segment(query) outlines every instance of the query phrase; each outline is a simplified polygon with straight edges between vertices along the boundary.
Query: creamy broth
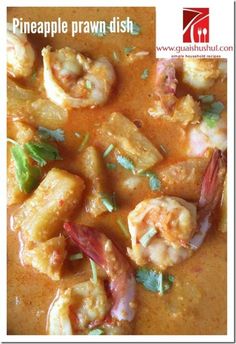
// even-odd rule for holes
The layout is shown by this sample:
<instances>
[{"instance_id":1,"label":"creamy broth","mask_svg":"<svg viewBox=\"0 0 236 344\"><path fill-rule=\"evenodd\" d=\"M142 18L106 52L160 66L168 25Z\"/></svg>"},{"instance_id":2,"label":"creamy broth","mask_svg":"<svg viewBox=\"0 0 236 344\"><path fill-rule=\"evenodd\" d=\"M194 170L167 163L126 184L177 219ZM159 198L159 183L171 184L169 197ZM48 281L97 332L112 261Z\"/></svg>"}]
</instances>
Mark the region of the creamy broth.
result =
<instances>
[{"instance_id":1,"label":"creamy broth","mask_svg":"<svg viewBox=\"0 0 236 344\"><path fill-rule=\"evenodd\" d=\"M106 56L114 65L117 79L114 91L106 104L94 109L87 108L70 110L69 119L64 128L66 140L59 147L64 160L50 164L76 173L75 159L78 146L78 141L72 133L80 131L90 133L89 144L98 147L102 153L107 147L106 142L101 142L97 130L112 112L121 112L132 121L139 120L142 124L141 131L157 148L163 145L167 152L165 160L152 169L158 172L166 165L185 159L184 152L186 144L185 130L178 124L160 119L154 119L146 113L153 99L153 89L155 74L155 8L8 8L8 22L14 17L21 17L26 20L54 20L60 17L64 20L109 20L115 15L121 18L130 17L141 26L142 34L137 36L125 34L112 34L100 38L85 33L73 38L69 35L57 35L53 38L44 38L37 35L29 35L29 39L38 54L38 69L42 63L40 52L42 48L48 44L57 49L67 46L75 48L92 58ZM217 220L200 249L184 262L167 270L176 277L172 288L162 296L145 290L141 285L137 284L137 308L133 333L139 335L177 335L181 334L206 335L227 334L226 305L226 272L227 242L226 235L217 230ZM39 273L31 267L21 265L19 257L20 246L18 234L8 229L8 334L31 335L46 334L47 313L59 287L66 287L88 279L91 274L88 260L76 261L63 268L63 278L57 282L51 280L45 275ZM122 170L118 171L107 171L117 197L119 208L116 213L106 213L94 218L85 212L83 204L74 214L74 219L79 223L93 226L113 239L124 253L130 244L124 237L116 222L118 216L125 218L132 209L142 200L160 195L160 192L151 192L145 179L137 190L131 191L121 187L120 180L125 177L129 177L129 172ZM149 51L150 55L129 65L124 62L123 48L135 45L140 50ZM208 91L226 105L226 81L217 83ZM191 190L183 182L181 186L183 199L187 193L190 201L196 201L199 194L199 185L193 185ZM139 77L145 68L149 68L150 76L145 81ZM119 52L120 62L113 61L113 51ZM38 84L26 79L25 85L36 88ZM180 84L178 88L180 94L187 91ZM182 197L178 190L177 195Z\"/></svg>"}]
</instances>

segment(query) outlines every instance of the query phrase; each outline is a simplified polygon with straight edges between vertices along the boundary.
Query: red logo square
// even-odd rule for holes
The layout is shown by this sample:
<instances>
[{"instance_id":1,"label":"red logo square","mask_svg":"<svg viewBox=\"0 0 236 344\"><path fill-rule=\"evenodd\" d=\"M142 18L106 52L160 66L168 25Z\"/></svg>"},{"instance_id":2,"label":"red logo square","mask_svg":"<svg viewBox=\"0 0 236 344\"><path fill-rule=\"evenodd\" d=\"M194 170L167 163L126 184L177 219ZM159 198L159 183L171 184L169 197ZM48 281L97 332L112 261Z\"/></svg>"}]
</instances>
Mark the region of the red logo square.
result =
<instances>
[{"instance_id":1,"label":"red logo square","mask_svg":"<svg viewBox=\"0 0 236 344\"><path fill-rule=\"evenodd\" d=\"M183 11L183 42L190 43L208 43L209 41L209 8L184 8Z\"/></svg>"}]
</instances>

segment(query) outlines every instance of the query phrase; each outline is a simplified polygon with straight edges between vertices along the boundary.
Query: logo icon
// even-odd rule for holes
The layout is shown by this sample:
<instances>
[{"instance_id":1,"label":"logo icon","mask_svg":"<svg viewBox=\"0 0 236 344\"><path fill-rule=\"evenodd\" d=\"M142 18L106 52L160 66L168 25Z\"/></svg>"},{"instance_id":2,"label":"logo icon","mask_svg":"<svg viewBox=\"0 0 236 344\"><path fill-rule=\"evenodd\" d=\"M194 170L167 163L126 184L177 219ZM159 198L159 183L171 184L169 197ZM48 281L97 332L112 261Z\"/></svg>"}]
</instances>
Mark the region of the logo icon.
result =
<instances>
[{"instance_id":1,"label":"logo icon","mask_svg":"<svg viewBox=\"0 0 236 344\"><path fill-rule=\"evenodd\" d=\"M184 8L183 11L183 42L190 43L208 43L209 41L209 8Z\"/></svg>"}]
</instances>

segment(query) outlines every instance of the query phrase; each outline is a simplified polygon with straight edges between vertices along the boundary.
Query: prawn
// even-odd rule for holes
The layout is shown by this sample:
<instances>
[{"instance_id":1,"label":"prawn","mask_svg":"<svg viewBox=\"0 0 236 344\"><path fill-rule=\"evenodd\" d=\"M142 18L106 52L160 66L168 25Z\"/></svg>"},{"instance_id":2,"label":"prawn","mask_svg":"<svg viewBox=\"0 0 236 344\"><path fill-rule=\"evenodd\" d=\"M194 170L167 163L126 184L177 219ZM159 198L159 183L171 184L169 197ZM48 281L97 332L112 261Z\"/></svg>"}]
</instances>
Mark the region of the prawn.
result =
<instances>
[{"instance_id":1,"label":"prawn","mask_svg":"<svg viewBox=\"0 0 236 344\"><path fill-rule=\"evenodd\" d=\"M223 153L227 147L227 133L226 122L224 118L221 118L214 127L211 127L204 121L190 129L189 134L189 144L188 155L192 157L195 156L203 156L208 149L213 149L215 148L221 150Z\"/></svg>"},{"instance_id":2,"label":"prawn","mask_svg":"<svg viewBox=\"0 0 236 344\"><path fill-rule=\"evenodd\" d=\"M104 297L104 284L99 280L97 287L97 297L89 293L84 295L92 308L102 294L103 301L101 303L103 306L103 311L95 318L90 316L85 325L89 328L99 325L103 327L108 332L113 334L122 332L123 330L127 331L135 315L135 286L136 284L134 274L130 265L125 258L111 240L107 238L105 234L101 233L90 227L67 222L64 225L64 229L74 243L84 253L97 264L104 269L108 277L109 287L111 298L109 305L108 295ZM54 309L53 314L54 321L57 325L53 327L58 329L58 324L62 321L60 313ZM81 315L77 312L76 318L81 327ZM82 284L76 286L77 290L83 286ZM67 302L67 305L71 304L71 297ZM88 306L87 314L92 312ZM84 282L90 284L95 282ZM72 288L73 293L76 287ZM71 291L66 292L71 294ZM58 332L61 334L62 330ZM61 300L58 302L61 304Z\"/></svg>"},{"instance_id":3,"label":"prawn","mask_svg":"<svg viewBox=\"0 0 236 344\"><path fill-rule=\"evenodd\" d=\"M156 74L155 92L158 98L159 99L154 102L154 106L147 111L153 117L157 118L161 117L167 120L172 121L178 121L185 125L198 122L201 114L201 110L198 102L195 101L192 96L188 94L185 96L178 98L176 96L176 90L178 81L176 78L176 62L172 59L162 59L157 61Z\"/></svg>"},{"instance_id":4,"label":"prawn","mask_svg":"<svg viewBox=\"0 0 236 344\"><path fill-rule=\"evenodd\" d=\"M44 69L44 84L48 98L56 104L66 108L92 107L103 104L107 101L113 84L115 80L115 73L112 65L104 56L94 61L77 52L73 48L66 47L56 51L52 51L50 46L48 46L42 50Z\"/></svg>"},{"instance_id":5,"label":"prawn","mask_svg":"<svg viewBox=\"0 0 236 344\"><path fill-rule=\"evenodd\" d=\"M13 32L13 26L10 22L7 25L7 71L10 75L14 77L14 78L27 77L32 73L35 61L35 54L31 44L28 42L26 34L21 33L17 28L14 34Z\"/></svg>"},{"instance_id":6,"label":"prawn","mask_svg":"<svg viewBox=\"0 0 236 344\"><path fill-rule=\"evenodd\" d=\"M164 269L168 267L181 262L191 256L194 250L198 249L202 244L212 224L212 213L220 201L225 171L225 165L224 158L219 150L215 150L213 153L203 178L200 196L197 206L180 198L163 196L153 199L145 200L138 204L134 210L129 213L128 218L128 224L131 237L132 249L128 248L128 255L135 261L137 265L144 265L150 262L162 269ZM142 237L152 228L152 236L143 244Z\"/></svg>"}]
</instances>

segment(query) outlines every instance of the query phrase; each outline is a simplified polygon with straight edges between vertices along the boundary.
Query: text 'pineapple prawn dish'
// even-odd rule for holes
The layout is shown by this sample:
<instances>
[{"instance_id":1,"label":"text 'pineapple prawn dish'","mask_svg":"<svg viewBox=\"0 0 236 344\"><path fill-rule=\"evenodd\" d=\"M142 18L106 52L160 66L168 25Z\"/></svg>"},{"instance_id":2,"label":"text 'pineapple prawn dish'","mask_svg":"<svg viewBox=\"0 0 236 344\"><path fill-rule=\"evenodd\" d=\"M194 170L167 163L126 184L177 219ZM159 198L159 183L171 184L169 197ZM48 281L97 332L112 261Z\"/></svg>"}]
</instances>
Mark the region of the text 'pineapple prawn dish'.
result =
<instances>
[{"instance_id":1,"label":"text 'pineapple prawn dish'","mask_svg":"<svg viewBox=\"0 0 236 344\"><path fill-rule=\"evenodd\" d=\"M119 335L199 334L212 335L227 333L226 304L226 212L227 88L227 66L225 60L211 58L155 59L155 8L9 8L7 31L7 122L8 128L7 149L8 215L8 334L27 335ZM64 20L111 20L114 14L122 19L128 16L133 20L132 33L117 34L109 32L109 24L105 33L81 34L73 38L69 34L58 34L53 38L43 38L40 34L28 35L12 28L12 17L18 17L27 20L56 20L59 16Z\"/></svg>"}]
</instances>

